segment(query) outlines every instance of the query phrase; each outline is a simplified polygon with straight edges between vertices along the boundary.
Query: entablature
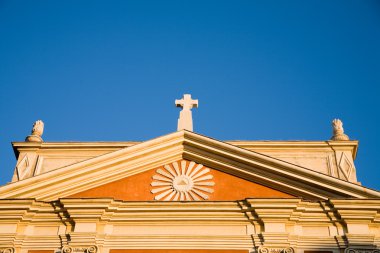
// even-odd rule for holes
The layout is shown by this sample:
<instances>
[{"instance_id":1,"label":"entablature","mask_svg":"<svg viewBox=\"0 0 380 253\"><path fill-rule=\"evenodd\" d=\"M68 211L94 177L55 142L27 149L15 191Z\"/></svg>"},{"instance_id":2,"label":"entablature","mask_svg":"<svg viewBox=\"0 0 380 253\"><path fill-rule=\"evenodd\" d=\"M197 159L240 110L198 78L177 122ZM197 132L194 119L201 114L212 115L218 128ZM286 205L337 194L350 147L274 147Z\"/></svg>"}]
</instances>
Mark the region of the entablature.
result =
<instances>
[{"instance_id":1,"label":"entablature","mask_svg":"<svg viewBox=\"0 0 380 253\"><path fill-rule=\"evenodd\" d=\"M85 242L102 247L111 248L115 246L126 247L133 245L137 248L146 247L149 241L149 247L163 247L169 243L174 247L180 247L190 242L202 248L213 240L215 248L233 244L231 249L248 247L254 249L260 246L270 248L282 247L303 248L344 249L351 246L358 246L357 242L362 242L361 248L379 248L379 238L380 224L378 220L380 199L364 199L356 203L350 200L333 199L324 201L307 201L300 199L248 199L237 201L171 202L121 201L108 198L86 199L65 198L50 202L38 201L31 199L0 199L0 244L18 248L29 247L48 247L52 245L81 245ZM356 213L355 220L360 222L352 222L353 217L345 215L348 209ZM331 210L337 215L337 219L331 219Z\"/></svg>"}]
</instances>

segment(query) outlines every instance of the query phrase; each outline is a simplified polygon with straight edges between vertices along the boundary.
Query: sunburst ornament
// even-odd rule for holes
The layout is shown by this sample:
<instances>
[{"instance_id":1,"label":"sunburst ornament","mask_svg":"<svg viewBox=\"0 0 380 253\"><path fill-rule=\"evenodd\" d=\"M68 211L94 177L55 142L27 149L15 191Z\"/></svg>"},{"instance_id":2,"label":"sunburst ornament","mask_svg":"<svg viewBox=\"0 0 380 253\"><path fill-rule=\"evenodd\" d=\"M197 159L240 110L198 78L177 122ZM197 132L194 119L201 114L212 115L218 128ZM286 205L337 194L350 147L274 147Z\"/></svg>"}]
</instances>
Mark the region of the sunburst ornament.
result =
<instances>
[{"instance_id":1,"label":"sunburst ornament","mask_svg":"<svg viewBox=\"0 0 380 253\"><path fill-rule=\"evenodd\" d=\"M171 201L189 201L194 200L196 201L209 199L209 195L215 191L211 188L216 184L212 180L214 176L210 174L210 170L201 164L197 164L194 162L181 161L180 164L176 161L170 165L165 165L164 168L157 169L151 184L152 188L151 193L155 194L154 199L156 200Z\"/></svg>"}]
</instances>

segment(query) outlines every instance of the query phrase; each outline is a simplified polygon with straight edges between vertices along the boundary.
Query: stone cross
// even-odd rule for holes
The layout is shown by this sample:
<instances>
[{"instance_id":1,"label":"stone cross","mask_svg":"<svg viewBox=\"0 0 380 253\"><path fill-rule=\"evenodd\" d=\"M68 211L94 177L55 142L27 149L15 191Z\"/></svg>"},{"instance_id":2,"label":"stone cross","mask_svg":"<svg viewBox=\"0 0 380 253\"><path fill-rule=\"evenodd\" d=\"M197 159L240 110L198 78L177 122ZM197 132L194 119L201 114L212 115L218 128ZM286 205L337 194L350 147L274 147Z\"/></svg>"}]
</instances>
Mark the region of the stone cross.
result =
<instances>
[{"instance_id":1,"label":"stone cross","mask_svg":"<svg viewBox=\"0 0 380 253\"><path fill-rule=\"evenodd\" d=\"M195 107L196 109L198 106L198 100L195 100L191 99L191 95L189 94L184 94L183 98L179 100L175 100L175 103L177 107L183 107L182 111L180 111L180 115L178 120L178 124L177 131L183 130L184 129L189 131L193 131L193 129L192 114L191 109Z\"/></svg>"}]
</instances>

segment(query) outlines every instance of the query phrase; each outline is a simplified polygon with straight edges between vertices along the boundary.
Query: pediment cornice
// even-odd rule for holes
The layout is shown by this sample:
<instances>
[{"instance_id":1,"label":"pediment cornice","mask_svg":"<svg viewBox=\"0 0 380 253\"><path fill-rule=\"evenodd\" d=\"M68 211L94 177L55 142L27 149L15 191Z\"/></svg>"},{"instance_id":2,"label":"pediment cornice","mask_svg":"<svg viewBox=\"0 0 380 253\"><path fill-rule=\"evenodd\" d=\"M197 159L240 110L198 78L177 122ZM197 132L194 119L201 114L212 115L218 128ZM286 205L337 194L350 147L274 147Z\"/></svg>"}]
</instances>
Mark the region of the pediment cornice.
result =
<instances>
[{"instance_id":1,"label":"pediment cornice","mask_svg":"<svg viewBox=\"0 0 380 253\"><path fill-rule=\"evenodd\" d=\"M373 198L380 197L380 193L376 191L313 171L272 157L248 150L195 133L184 130L126 147L116 151L80 162L23 180L0 187L0 198L35 198L41 200L52 200L70 195L151 169L169 163L182 159L191 160L236 176L268 186L301 197L312 199L323 199L344 197L363 198Z\"/></svg>"}]
</instances>

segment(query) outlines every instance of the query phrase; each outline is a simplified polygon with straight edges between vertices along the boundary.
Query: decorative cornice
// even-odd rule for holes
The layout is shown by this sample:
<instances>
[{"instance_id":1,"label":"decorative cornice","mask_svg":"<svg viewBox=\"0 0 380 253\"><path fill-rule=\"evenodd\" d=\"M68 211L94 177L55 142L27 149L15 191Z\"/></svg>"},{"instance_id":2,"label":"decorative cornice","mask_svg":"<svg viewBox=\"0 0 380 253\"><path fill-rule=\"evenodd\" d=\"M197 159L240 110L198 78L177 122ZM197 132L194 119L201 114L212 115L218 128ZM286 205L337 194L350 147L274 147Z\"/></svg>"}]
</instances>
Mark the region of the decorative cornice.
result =
<instances>
[{"instance_id":1,"label":"decorative cornice","mask_svg":"<svg viewBox=\"0 0 380 253\"><path fill-rule=\"evenodd\" d=\"M197 249L211 245L212 248L241 249L252 248L258 253L294 253L296 248L301 249L307 247L312 248L337 249L346 245L361 245L348 248L344 253L379 253L376 232L380 226L373 216L374 210L380 206L380 199L356 200L352 199L312 202L296 198L290 199L248 199L240 201L198 201L190 202L146 201L124 201L105 198L82 199L66 198L51 202L14 199L0 199L0 230L12 229L5 239L0 237L0 253L15 253L15 249L6 247L26 248L32 245L30 249L36 249L52 247L59 248L62 244L61 253L98 253L102 247L127 248L161 247L165 248L190 248L196 245ZM350 235L345 232L352 218L356 218L354 224L371 225L373 229L359 235ZM59 237L27 229L41 225L45 228L59 228ZM326 233L311 236L307 234L314 227L324 228ZM333 211L340 215L343 211L351 211L352 217L348 212L330 220L327 214ZM336 222L342 225L341 232L334 229ZM91 230L75 231L81 227L89 226ZM272 224L272 231L266 231L268 225ZM294 232L285 232L285 228L294 229ZM337 244L335 240L341 240L344 237L344 242ZM32 236L34 232L39 233L38 237ZM17 247L12 244L17 238ZM262 243L261 247L253 248ZM15 224L12 228L8 224ZM97 241L97 236L102 239ZM335 232L332 236L331 231Z\"/></svg>"},{"instance_id":2,"label":"decorative cornice","mask_svg":"<svg viewBox=\"0 0 380 253\"><path fill-rule=\"evenodd\" d=\"M256 141L234 140L227 140L222 142L249 150L264 149L306 149L323 151L323 150L332 148L330 146L343 147L356 151L358 144L358 140L340 141L338 142L329 140L327 141ZM62 149L111 149L115 150L131 146L142 143L142 141L135 141L103 142L73 142L45 142L41 143L21 142L12 142L12 145L15 150L30 149L53 149L57 150Z\"/></svg>"},{"instance_id":3,"label":"decorative cornice","mask_svg":"<svg viewBox=\"0 0 380 253\"><path fill-rule=\"evenodd\" d=\"M298 150L314 152L324 152L333 149L344 149L352 152L353 156L353 159L355 159L359 142L357 140L341 141L333 141L329 140L325 141L254 141L234 140L222 141L224 142L239 147L249 150L259 152L267 150Z\"/></svg>"},{"instance_id":4,"label":"decorative cornice","mask_svg":"<svg viewBox=\"0 0 380 253\"><path fill-rule=\"evenodd\" d=\"M215 167L226 172L233 171L237 176L242 177L248 180L259 180L261 184L271 187L279 187L287 193L313 199L323 199L344 197L367 198L376 198L380 197L380 192L373 190L318 172L307 169L279 159L244 149L197 134L186 131L184 133L184 153L183 158L201 163L211 168ZM284 180L284 176L291 180ZM249 175L245 176L248 171Z\"/></svg>"},{"instance_id":5,"label":"decorative cornice","mask_svg":"<svg viewBox=\"0 0 380 253\"><path fill-rule=\"evenodd\" d=\"M25 151L29 151L48 150L46 151L55 150L68 150L66 149L75 150L97 150L95 151L104 150L115 151L141 143L142 142L131 141L126 142L45 142L41 143L35 142L12 142L13 149L15 154L16 158L18 158L20 152Z\"/></svg>"},{"instance_id":6,"label":"decorative cornice","mask_svg":"<svg viewBox=\"0 0 380 253\"><path fill-rule=\"evenodd\" d=\"M183 159L191 160L211 168L217 168L222 171L255 182L259 180L263 185L274 188L280 188L285 192L296 196L300 196L311 199L323 199L344 197L369 198L380 197L380 192L372 190L329 176L271 157L244 149L197 134L183 130L103 155L23 180L0 187L0 198L35 198L48 201L67 196L139 173L169 163Z\"/></svg>"}]
</instances>

